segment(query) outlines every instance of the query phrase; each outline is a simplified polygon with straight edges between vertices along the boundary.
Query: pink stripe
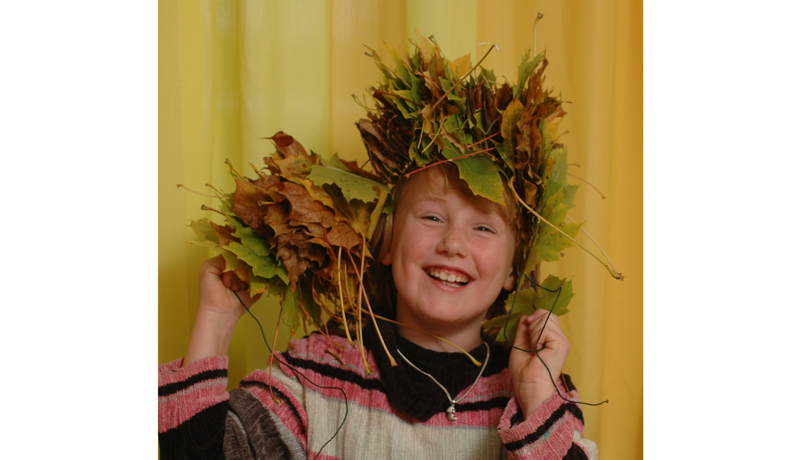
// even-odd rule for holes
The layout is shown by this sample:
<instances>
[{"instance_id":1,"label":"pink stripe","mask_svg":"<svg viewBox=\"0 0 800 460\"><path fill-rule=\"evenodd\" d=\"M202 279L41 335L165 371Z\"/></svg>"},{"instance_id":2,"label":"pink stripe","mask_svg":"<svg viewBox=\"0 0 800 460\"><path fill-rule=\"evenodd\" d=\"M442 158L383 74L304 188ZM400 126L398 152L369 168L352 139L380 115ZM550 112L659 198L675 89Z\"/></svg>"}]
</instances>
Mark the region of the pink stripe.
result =
<instances>
[{"instance_id":1,"label":"pink stripe","mask_svg":"<svg viewBox=\"0 0 800 460\"><path fill-rule=\"evenodd\" d=\"M290 408L288 403L277 404L272 398L269 388L253 385L244 385L248 390L268 407L285 425L303 445L307 445L307 436L308 416L302 403L278 380L273 380L272 385L274 391L278 391L288 398L291 403L297 411L297 414ZM259 381L269 386L270 382L268 373L262 370L256 370L245 379L251 381ZM296 420L299 413L300 421ZM281 398L276 393L276 398Z\"/></svg>"},{"instance_id":2,"label":"pink stripe","mask_svg":"<svg viewBox=\"0 0 800 460\"><path fill-rule=\"evenodd\" d=\"M518 450L508 453L508 459L510 460L530 458L530 453L535 453L537 459L548 460L561 460L566 455L572 444L572 430L570 422L566 417L561 417L548 432L548 436L544 436L538 440L525 446ZM566 423L568 427L559 426Z\"/></svg>"},{"instance_id":3,"label":"pink stripe","mask_svg":"<svg viewBox=\"0 0 800 460\"><path fill-rule=\"evenodd\" d=\"M158 385L161 386L166 384L177 383L183 381L192 376L208 370L214 370L227 369L228 361L228 356L210 356L197 361L185 368L181 368L183 359L174 360L158 366Z\"/></svg>"},{"instance_id":4,"label":"pink stripe","mask_svg":"<svg viewBox=\"0 0 800 460\"><path fill-rule=\"evenodd\" d=\"M175 394L159 398L159 432L162 433L170 429L175 428L203 410L230 399L226 389L227 379L220 378L215 380L204 381Z\"/></svg>"}]
</instances>

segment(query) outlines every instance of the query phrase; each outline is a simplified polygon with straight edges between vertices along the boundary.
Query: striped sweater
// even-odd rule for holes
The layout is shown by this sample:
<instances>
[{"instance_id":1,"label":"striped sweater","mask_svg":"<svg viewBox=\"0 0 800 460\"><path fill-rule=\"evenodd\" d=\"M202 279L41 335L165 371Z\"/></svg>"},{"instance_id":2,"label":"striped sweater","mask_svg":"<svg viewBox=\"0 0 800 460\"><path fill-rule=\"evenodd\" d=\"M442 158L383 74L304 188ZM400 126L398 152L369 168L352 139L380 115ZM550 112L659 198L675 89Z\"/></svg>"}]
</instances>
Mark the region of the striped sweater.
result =
<instances>
[{"instance_id":1,"label":"striped sweater","mask_svg":"<svg viewBox=\"0 0 800 460\"><path fill-rule=\"evenodd\" d=\"M494 345L485 372L465 398L461 399L480 370L460 353L442 353L424 349L394 334L393 328L380 328L390 350L400 349L407 358L440 381L457 400L457 421L448 421L444 410L450 405L443 391L428 377L411 368L394 353L398 366L391 367L372 329L365 329L366 359L373 372L368 374L364 369L361 352L339 337L331 337L341 350L341 363L330 354L331 342L319 333L290 342L288 352L275 354L278 362L271 370L257 370L245 378L238 389L227 393L227 356L208 357L181 369L181 359L159 366L159 434L161 459L322 459L499 459L597 459L596 444L583 438L583 420L580 408L555 394L525 421L514 397L506 350ZM568 377L558 380L560 393L571 398L578 397ZM483 345L470 352L482 362L487 354Z\"/></svg>"}]
</instances>

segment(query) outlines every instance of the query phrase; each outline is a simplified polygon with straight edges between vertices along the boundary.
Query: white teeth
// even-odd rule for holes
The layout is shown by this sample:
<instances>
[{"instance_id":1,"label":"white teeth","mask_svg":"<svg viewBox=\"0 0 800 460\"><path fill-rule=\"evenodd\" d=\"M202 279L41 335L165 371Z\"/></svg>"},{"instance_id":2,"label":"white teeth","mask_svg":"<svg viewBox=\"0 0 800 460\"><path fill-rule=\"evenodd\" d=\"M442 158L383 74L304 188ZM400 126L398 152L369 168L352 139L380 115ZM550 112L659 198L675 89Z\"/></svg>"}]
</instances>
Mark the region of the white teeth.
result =
<instances>
[{"instance_id":1,"label":"white teeth","mask_svg":"<svg viewBox=\"0 0 800 460\"><path fill-rule=\"evenodd\" d=\"M447 273L431 270L426 272L431 276L445 282L452 283L458 283L460 284L468 282L468 278L453 274L445 274Z\"/></svg>"}]
</instances>

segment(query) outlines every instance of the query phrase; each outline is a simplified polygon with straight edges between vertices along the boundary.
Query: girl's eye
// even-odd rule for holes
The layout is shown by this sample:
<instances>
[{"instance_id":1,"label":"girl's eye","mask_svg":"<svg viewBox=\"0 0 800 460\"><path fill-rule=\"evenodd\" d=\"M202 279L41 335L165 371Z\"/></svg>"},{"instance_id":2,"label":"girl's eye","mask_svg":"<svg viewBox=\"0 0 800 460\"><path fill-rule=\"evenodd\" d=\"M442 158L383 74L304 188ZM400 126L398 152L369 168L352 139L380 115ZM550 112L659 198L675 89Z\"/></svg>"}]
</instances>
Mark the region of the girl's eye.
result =
<instances>
[{"instance_id":1,"label":"girl's eye","mask_svg":"<svg viewBox=\"0 0 800 460\"><path fill-rule=\"evenodd\" d=\"M489 232L493 233L494 232L493 229L490 228L485 226L480 226L475 229L481 232Z\"/></svg>"},{"instance_id":2,"label":"girl's eye","mask_svg":"<svg viewBox=\"0 0 800 460\"><path fill-rule=\"evenodd\" d=\"M429 220L435 222L441 222L441 221L438 217L434 216L424 216L423 219Z\"/></svg>"}]
</instances>

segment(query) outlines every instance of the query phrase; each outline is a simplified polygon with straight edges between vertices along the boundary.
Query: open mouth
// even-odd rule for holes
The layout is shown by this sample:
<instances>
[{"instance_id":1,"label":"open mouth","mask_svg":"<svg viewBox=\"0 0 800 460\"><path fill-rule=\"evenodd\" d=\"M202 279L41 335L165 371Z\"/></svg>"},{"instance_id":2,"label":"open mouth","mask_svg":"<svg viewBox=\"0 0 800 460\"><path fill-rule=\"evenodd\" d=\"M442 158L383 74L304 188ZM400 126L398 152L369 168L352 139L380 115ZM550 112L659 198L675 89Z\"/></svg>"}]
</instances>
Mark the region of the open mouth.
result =
<instances>
[{"instance_id":1,"label":"open mouth","mask_svg":"<svg viewBox=\"0 0 800 460\"><path fill-rule=\"evenodd\" d=\"M455 287L459 287L464 286L470 282L470 278L464 275L459 275L435 269L426 269L426 274L430 277L448 286Z\"/></svg>"}]
</instances>

